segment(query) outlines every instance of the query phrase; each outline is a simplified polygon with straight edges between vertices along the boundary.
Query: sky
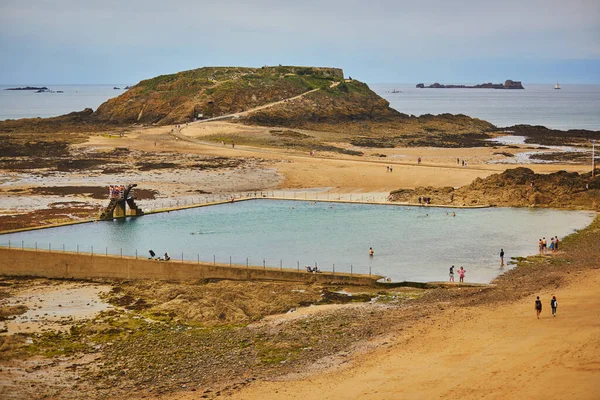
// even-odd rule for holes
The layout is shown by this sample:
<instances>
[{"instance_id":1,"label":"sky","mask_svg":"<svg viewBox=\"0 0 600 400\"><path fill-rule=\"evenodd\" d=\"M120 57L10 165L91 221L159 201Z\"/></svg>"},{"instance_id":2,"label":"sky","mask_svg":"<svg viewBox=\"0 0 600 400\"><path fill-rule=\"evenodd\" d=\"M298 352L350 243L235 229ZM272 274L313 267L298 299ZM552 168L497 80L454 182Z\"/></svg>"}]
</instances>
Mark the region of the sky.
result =
<instances>
[{"instance_id":1,"label":"sky","mask_svg":"<svg viewBox=\"0 0 600 400\"><path fill-rule=\"evenodd\" d=\"M600 83L600 0L386 0L382 1L334 0L101 0L0 0L0 84L93 84L110 83L133 84L149 77L208 66L312 65L342 67L346 75L370 83L396 82L409 83L465 83L502 82L507 79L520 80L526 83Z\"/></svg>"}]
</instances>

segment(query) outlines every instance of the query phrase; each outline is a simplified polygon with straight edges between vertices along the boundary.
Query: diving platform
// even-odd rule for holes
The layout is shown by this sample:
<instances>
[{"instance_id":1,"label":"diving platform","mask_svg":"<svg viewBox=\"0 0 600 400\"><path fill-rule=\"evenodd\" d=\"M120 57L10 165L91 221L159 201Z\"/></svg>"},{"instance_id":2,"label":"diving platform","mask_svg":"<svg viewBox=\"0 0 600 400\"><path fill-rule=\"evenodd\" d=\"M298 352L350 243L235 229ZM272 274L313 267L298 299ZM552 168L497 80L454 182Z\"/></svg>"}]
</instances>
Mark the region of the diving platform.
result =
<instances>
[{"instance_id":1,"label":"diving platform","mask_svg":"<svg viewBox=\"0 0 600 400\"><path fill-rule=\"evenodd\" d=\"M101 220L112 220L116 218L124 218L128 216L140 216L144 214L142 210L135 202L132 189L138 185L136 184L132 184L128 185L117 185L109 187L109 204L101 214L99 218Z\"/></svg>"}]
</instances>

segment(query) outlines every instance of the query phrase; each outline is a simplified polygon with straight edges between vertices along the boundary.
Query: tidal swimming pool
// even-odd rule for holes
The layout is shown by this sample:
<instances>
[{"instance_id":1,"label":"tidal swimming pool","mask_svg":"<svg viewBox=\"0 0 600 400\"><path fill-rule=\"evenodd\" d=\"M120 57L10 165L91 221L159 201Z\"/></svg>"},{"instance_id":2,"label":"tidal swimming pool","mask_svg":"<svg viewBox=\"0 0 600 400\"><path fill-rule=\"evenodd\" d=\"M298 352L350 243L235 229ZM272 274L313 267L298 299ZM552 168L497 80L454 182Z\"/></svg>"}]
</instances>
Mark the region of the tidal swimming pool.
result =
<instances>
[{"instance_id":1,"label":"tidal swimming pool","mask_svg":"<svg viewBox=\"0 0 600 400\"><path fill-rule=\"evenodd\" d=\"M465 266L467 282L488 282L511 266L500 268L499 253L503 247L506 261L515 256L525 256L537 253L538 238L563 237L590 224L596 214L589 212L507 208L455 209L336 203L268 200L246 201L163 213L128 219L68 226L2 235L0 245L7 246L45 249L87 252L93 251L97 255L109 254L148 257L149 248L161 255L168 251L173 263L183 256L184 260L226 263L246 264L273 267L294 268L317 264L322 270L332 270L335 263L335 272L371 273L387 276L396 281L432 281L447 280L449 265ZM373 248L375 255L369 258L369 247Z\"/></svg>"}]
</instances>

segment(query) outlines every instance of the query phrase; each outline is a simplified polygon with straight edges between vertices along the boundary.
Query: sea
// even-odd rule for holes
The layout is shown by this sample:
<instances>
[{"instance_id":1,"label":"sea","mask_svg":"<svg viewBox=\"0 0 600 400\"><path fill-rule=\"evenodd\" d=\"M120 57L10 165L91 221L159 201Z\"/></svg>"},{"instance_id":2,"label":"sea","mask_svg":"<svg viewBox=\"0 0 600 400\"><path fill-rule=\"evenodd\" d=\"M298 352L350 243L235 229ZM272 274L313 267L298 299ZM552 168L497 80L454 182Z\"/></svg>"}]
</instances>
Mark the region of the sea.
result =
<instances>
[{"instance_id":1,"label":"sea","mask_svg":"<svg viewBox=\"0 0 600 400\"><path fill-rule=\"evenodd\" d=\"M418 89L415 84L371 84L371 89L390 102L391 107L403 113L413 115L450 113L455 114L463 114L490 122L498 127L507 127L518 124L541 125L554 129L566 130L577 129L600 130L600 85L560 85L561 89L554 89L554 83L542 84L529 84L523 82L524 90L485 89ZM466 83L467 86L475 83Z\"/></svg>"},{"instance_id":2,"label":"sea","mask_svg":"<svg viewBox=\"0 0 600 400\"><path fill-rule=\"evenodd\" d=\"M573 129L600 130L600 85L578 85L562 84L560 90L554 90L554 83L542 84L524 84L525 90L469 89L417 89L415 83L373 83L368 85L378 94L390 102L391 107L403 113L415 115L448 113L455 114L463 114L488 121L499 127L507 127L518 124L542 125L551 128L564 130ZM0 120L39 117L50 117L90 108L94 109L107 100L123 93L126 84L83 85L21 84L19 85L0 85ZM6 91L10 87L22 87L24 86L46 86L55 93L35 93L35 91Z\"/></svg>"},{"instance_id":3,"label":"sea","mask_svg":"<svg viewBox=\"0 0 600 400\"><path fill-rule=\"evenodd\" d=\"M124 93L124 88L128 84L77 85L33 84L19 84L17 85L0 85L0 120L43 117L42 118L63 115L75 111L81 111L86 108L96 109L100 105L109 99ZM36 87L46 87L53 92L38 93L34 90L20 91L14 91L5 89L25 86Z\"/></svg>"}]
</instances>

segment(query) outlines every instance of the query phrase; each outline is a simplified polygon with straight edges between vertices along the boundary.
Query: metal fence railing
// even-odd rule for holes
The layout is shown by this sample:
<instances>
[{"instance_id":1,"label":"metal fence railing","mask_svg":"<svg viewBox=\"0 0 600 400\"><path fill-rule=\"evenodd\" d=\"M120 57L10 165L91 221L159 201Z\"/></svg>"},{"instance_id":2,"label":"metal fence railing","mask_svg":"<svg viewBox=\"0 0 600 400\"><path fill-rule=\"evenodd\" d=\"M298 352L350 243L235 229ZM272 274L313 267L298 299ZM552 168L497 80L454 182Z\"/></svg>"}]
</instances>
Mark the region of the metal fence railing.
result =
<instances>
[{"instance_id":1,"label":"metal fence railing","mask_svg":"<svg viewBox=\"0 0 600 400\"><path fill-rule=\"evenodd\" d=\"M170 252L168 262L175 263L187 263L208 264L234 267L259 268L281 270L287 270L308 271L308 267L323 273L341 273L353 275L379 275L370 265L347 263L320 263L316 261L304 262L270 258L257 258L221 255L214 254L188 253L181 252L176 254ZM129 248L111 248L107 246L82 245L80 244L72 245L58 244L50 242L35 242L15 241L10 239L0 242L0 247L17 250L41 251L87 255L91 257L108 257L146 259L154 259L160 261L165 261L165 255L157 255L151 258L148 251L141 251Z\"/></svg>"}]
</instances>

